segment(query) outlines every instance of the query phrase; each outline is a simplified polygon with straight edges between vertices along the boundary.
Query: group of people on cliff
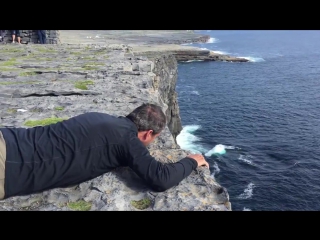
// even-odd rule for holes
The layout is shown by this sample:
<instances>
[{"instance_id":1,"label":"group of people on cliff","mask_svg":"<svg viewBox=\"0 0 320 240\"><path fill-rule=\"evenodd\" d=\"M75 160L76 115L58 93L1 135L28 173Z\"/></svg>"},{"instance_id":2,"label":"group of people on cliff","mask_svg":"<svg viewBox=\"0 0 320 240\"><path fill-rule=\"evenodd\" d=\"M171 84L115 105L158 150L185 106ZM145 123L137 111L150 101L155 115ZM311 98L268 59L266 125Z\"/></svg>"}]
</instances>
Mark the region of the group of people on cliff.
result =
<instances>
[{"instance_id":1,"label":"group of people on cliff","mask_svg":"<svg viewBox=\"0 0 320 240\"><path fill-rule=\"evenodd\" d=\"M21 30L0 30L0 43L7 43L4 40L4 39L6 35L7 31L10 31L11 33L12 39L12 43L16 43L21 44L21 40L20 31ZM36 30L39 38L39 43L42 44L46 44L46 30Z\"/></svg>"}]
</instances>

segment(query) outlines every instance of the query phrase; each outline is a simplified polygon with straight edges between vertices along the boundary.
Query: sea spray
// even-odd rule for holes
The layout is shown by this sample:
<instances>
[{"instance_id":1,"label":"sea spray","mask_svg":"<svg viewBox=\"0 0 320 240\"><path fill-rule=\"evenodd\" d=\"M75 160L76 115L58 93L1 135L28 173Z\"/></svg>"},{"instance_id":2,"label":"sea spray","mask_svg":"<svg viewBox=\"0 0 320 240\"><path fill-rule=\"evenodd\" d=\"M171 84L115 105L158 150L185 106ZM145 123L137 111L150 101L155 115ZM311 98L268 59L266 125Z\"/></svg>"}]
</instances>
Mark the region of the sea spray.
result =
<instances>
[{"instance_id":1,"label":"sea spray","mask_svg":"<svg viewBox=\"0 0 320 240\"><path fill-rule=\"evenodd\" d=\"M205 156L209 157L213 155L214 154L219 154L221 155L226 153L225 146L221 144L216 145L214 148L213 148L207 152L206 151Z\"/></svg>"},{"instance_id":2,"label":"sea spray","mask_svg":"<svg viewBox=\"0 0 320 240\"><path fill-rule=\"evenodd\" d=\"M200 138L194 135L194 132L200 128L202 126L196 125L186 125L188 126L184 126L182 130L176 139L178 144L182 149L190 151L192 153L196 154L200 154L207 151L197 142L201 139Z\"/></svg>"}]
</instances>

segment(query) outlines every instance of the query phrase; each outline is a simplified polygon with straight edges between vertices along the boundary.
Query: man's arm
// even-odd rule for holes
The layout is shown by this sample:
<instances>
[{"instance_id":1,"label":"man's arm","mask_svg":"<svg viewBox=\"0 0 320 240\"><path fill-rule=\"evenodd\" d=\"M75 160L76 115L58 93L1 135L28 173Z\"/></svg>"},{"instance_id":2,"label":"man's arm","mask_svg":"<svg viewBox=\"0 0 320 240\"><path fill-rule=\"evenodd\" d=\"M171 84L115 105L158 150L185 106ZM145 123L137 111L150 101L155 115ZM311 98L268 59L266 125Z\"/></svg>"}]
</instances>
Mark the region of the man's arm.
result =
<instances>
[{"instance_id":1,"label":"man's arm","mask_svg":"<svg viewBox=\"0 0 320 240\"><path fill-rule=\"evenodd\" d=\"M151 156L148 150L141 142L137 137L132 134L126 141L125 151L125 155L126 161L129 167L143 179L153 189L160 192L168 189L176 185L180 182L185 178L190 175L193 170L197 168L198 162L192 158L186 157L175 163L161 163Z\"/></svg>"}]
</instances>

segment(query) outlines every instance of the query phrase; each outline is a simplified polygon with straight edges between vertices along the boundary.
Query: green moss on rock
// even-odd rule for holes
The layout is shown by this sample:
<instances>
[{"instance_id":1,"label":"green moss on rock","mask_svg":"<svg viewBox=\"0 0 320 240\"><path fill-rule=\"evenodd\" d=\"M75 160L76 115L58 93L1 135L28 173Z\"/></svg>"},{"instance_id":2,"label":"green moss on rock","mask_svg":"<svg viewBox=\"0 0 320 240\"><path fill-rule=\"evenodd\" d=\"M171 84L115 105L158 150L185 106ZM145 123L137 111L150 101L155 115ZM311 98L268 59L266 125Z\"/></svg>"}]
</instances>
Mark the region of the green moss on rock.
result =
<instances>
[{"instance_id":1,"label":"green moss on rock","mask_svg":"<svg viewBox=\"0 0 320 240\"><path fill-rule=\"evenodd\" d=\"M35 48L36 51L41 52L51 53L56 52L56 50L48 48L38 47L40 48Z\"/></svg>"},{"instance_id":2,"label":"green moss on rock","mask_svg":"<svg viewBox=\"0 0 320 240\"><path fill-rule=\"evenodd\" d=\"M2 72L7 71L20 71L21 69L14 67L1 67L0 65L0 71L4 71Z\"/></svg>"},{"instance_id":3,"label":"green moss on rock","mask_svg":"<svg viewBox=\"0 0 320 240\"><path fill-rule=\"evenodd\" d=\"M90 80L87 80L83 81L77 81L74 85L74 87L82 90L88 90L87 84L88 85L93 85L94 83L94 82Z\"/></svg>"},{"instance_id":4,"label":"green moss on rock","mask_svg":"<svg viewBox=\"0 0 320 240\"><path fill-rule=\"evenodd\" d=\"M7 109L7 112L10 113L17 113L17 109Z\"/></svg>"},{"instance_id":5,"label":"green moss on rock","mask_svg":"<svg viewBox=\"0 0 320 240\"><path fill-rule=\"evenodd\" d=\"M37 112L38 113L43 111L43 109L39 108L34 108L29 111L31 112Z\"/></svg>"},{"instance_id":6,"label":"green moss on rock","mask_svg":"<svg viewBox=\"0 0 320 240\"><path fill-rule=\"evenodd\" d=\"M85 200L79 200L81 201L74 202L70 202L66 205L71 209L77 211L89 211L91 208L92 204L89 202L83 201Z\"/></svg>"},{"instance_id":7,"label":"green moss on rock","mask_svg":"<svg viewBox=\"0 0 320 240\"><path fill-rule=\"evenodd\" d=\"M142 210L148 208L151 204L151 200L147 198L142 199L137 201L133 200L132 199L131 204L132 206L140 210Z\"/></svg>"},{"instance_id":8,"label":"green moss on rock","mask_svg":"<svg viewBox=\"0 0 320 240\"><path fill-rule=\"evenodd\" d=\"M2 48L0 51L3 53L12 53L23 52L26 50L17 48L11 47L13 48L10 47L8 48Z\"/></svg>"},{"instance_id":9,"label":"green moss on rock","mask_svg":"<svg viewBox=\"0 0 320 240\"><path fill-rule=\"evenodd\" d=\"M59 111L63 111L64 109L64 107L60 106L58 106L54 108L55 110Z\"/></svg>"},{"instance_id":10,"label":"green moss on rock","mask_svg":"<svg viewBox=\"0 0 320 240\"><path fill-rule=\"evenodd\" d=\"M24 81L20 82L0 82L0 85L8 85L23 84L32 84L41 83L38 81Z\"/></svg>"},{"instance_id":11,"label":"green moss on rock","mask_svg":"<svg viewBox=\"0 0 320 240\"><path fill-rule=\"evenodd\" d=\"M14 58L11 59L3 62L0 62L1 66L12 66L16 64L16 59Z\"/></svg>"},{"instance_id":12,"label":"green moss on rock","mask_svg":"<svg viewBox=\"0 0 320 240\"><path fill-rule=\"evenodd\" d=\"M42 126L58 123L56 122L62 122L60 121L66 120L66 118L62 118L50 117L52 118L47 118L40 120L29 120L24 123L24 125L29 127Z\"/></svg>"},{"instance_id":13,"label":"green moss on rock","mask_svg":"<svg viewBox=\"0 0 320 240\"><path fill-rule=\"evenodd\" d=\"M98 70L99 68L95 66L89 65L85 65L81 67L85 70L90 70L88 71L93 70Z\"/></svg>"},{"instance_id":14,"label":"green moss on rock","mask_svg":"<svg viewBox=\"0 0 320 240\"><path fill-rule=\"evenodd\" d=\"M37 73L35 72L23 72L18 75L20 76L30 76L37 75Z\"/></svg>"}]
</instances>

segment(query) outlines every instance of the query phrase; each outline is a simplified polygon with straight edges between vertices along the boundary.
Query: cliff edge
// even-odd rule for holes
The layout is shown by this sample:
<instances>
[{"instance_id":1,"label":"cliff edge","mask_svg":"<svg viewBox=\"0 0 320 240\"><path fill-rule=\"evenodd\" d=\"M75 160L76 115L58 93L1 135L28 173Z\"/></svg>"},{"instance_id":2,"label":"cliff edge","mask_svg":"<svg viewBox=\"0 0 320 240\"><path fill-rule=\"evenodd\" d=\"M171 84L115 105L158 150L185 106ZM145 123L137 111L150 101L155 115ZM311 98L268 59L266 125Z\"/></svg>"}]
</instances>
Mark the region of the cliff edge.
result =
<instances>
[{"instance_id":1,"label":"cliff edge","mask_svg":"<svg viewBox=\"0 0 320 240\"><path fill-rule=\"evenodd\" d=\"M126 114L144 102L156 103L162 107L167 117L168 125L158 139L149 148L151 154L158 160L164 162L172 162L177 161L188 154L177 146L175 138L181 129L179 110L175 89L177 78L177 59L171 54L162 54L149 58L130 53L130 49L127 45L121 44L89 45L77 44L63 44L59 45L0 45L0 83L0 123L1 127L27 127L44 124L44 120L53 122L89 111L98 111L120 116ZM161 193L151 191L130 168L120 168L89 181L76 186L55 189L36 194L9 198L0 202L0 210L5 211L34 210L66 211L85 210L159 211L172 210L184 211L195 210L231 211L231 206L227 190L216 182L210 175L209 170L200 167L184 180L179 185Z\"/></svg>"}]
</instances>

